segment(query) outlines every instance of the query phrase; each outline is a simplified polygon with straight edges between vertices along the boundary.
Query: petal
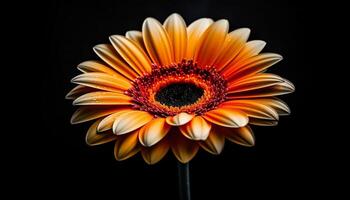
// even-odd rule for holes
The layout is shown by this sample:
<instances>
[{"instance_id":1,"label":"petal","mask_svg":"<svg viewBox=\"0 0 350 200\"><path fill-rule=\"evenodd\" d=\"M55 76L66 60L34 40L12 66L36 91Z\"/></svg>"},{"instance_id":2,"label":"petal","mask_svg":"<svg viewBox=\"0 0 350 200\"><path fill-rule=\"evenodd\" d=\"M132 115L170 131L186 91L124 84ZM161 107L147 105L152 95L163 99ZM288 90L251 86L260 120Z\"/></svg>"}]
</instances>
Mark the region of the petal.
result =
<instances>
[{"instance_id":1,"label":"petal","mask_svg":"<svg viewBox=\"0 0 350 200\"><path fill-rule=\"evenodd\" d=\"M224 134L220 132L220 128L219 130L215 125L211 130L209 135L207 139L204 141L199 142L199 145L204 149L210 153L217 155L221 153L223 149L225 141L225 138Z\"/></svg>"},{"instance_id":2,"label":"petal","mask_svg":"<svg viewBox=\"0 0 350 200\"><path fill-rule=\"evenodd\" d=\"M119 111L118 111L104 118L99 124L97 128L97 131L100 132L106 131L110 129L112 129L113 125L114 122L117 117L122 114L128 112L132 110L133 109L124 109Z\"/></svg>"},{"instance_id":3,"label":"petal","mask_svg":"<svg viewBox=\"0 0 350 200\"><path fill-rule=\"evenodd\" d=\"M148 147L150 147L154 145L164 138L170 130L171 126L165 123L165 118L158 118L154 119L141 128L139 132L139 140L142 145Z\"/></svg>"},{"instance_id":4,"label":"petal","mask_svg":"<svg viewBox=\"0 0 350 200\"><path fill-rule=\"evenodd\" d=\"M128 31L127 33L126 31L125 37L135 42L136 43L146 52L146 48L145 48L142 36L142 32L138 31Z\"/></svg>"},{"instance_id":5,"label":"petal","mask_svg":"<svg viewBox=\"0 0 350 200\"><path fill-rule=\"evenodd\" d=\"M196 48L198 45L198 43L202 35L213 22L213 20L209 18L202 18L193 22L188 26L187 31L188 40L186 52L186 58L189 59L193 59L195 52Z\"/></svg>"},{"instance_id":6,"label":"petal","mask_svg":"<svg viewBox=\"0 0 350 200\"><path fill-rule=\"evenodd\" d=\"M245 126L248 122L248 116L244 113L241 111L235 109L225 108L217 108L206 113L203 117L207 120L213 123L221 126L230 127L241 127Z\"/></svg>"},{"instance_id":7,"label":"petal","mask_svg":"<svg viewBox=\"0 0 350 200\"><path fill-rule=\"evenodd\" d=\"M257 101L251 100L235 100L233 101L228 101L222 104L222 107L240 110L244 112L250 117L264 119L274 120L278 120L278 114L275 110L268 106L264 105L264 104Z\"/></svg>"},{"instance_id":8,"label":"petal","mask_svg":"<svg viewBox=\"0 0 350 200\"><path fill-rule=\"evenodd\" d=\"M236 63L244 61L247 59L257 55L262 51L266 44L267 43L261 40L253 40L248 42L247 42L236 57L227 65L230 66L234 66ZM225 68L224 70L228 69L229 68Z\"/></svg>"},{"instance_id":9,"label":"petal","mask_svg":"<svg viewBox=\"0 0 350 200\"><path fill-rule=\"evenodd\" d=\"M179 129L184 136L190 139L195 140L206 140L208 136L211 129L211 124L206 121L205 119L200 116L196 116L188 123L184 125L179 127Z\"/></svg>"},{"instance_id":10,"label":"petal","mask_svg":"<svg viewBox=\"0 0 350 200\"><path fill-rule=\"evenodd\" d=\"M115 144L114 151L114 153L116 160L121 161L131 157L137 153L139 150L140 152L140 145L138 145L138 130L135 131L126 135L120 136L118 136L118 138Z\"/></svg>"},{"instance_id":11,"label":"petal","mask_svg":"<svg viewBox=\"0 0 350 200\"><path fill-rule=\"evenodd\" d=\"M247 61L239 62L233 66L228 66L229 69L224 72L223 71L223 76L228 80L232 80L246 76L259 73L260 72L265 70L271 66L282 60L282 56L272 53L265 53L253 57L246 60Z\"/></svg>"},{"instance_id":12,"label":"petal","mask_svg":"<svg viewBox=\"0 0 350 200\"><path fill-rule=\"evenodd\" d=\"M88 87L81 85L79 85L75 87L64 97L67 99L75 99L84 94L97 91L97 89Z\"/></svg>"},{"instance_id":13,"label":"petal","mask_svg":"<svg viewBox=\"0 0 350 200\"><path fill-rule=\"evenodd\" d=\"M111 75L119 75L118 73L109 67L105 65L98 61L94 61L90 60L92 61L87 61L80 63L77 67L78 69L84 73L95 72L105 73Z\"/></svg>"},{"instance_id":14,"label":"petal","mask_svg":"<svg viewBox=\"0 0 350 200\"><path fill-rule=\"evenodd\" d=\"M87 144L91 146L98 145L106 143L113 141L117 139L117 136L112 133L114 132L110 131L105 132L101 133L97 133L97 126L100 122L102 120L98 120L92 124L88 130L85 139Z\"/></svg>"},{"instance_id":15,"label":"petal","mask_svg":"<svg viewBox=\"0 0 350 200\"><path fill-rule=\"evenodd\" d=\"M283 78L284 82L276 84L272 86L258 89L228 94L227 99L244 99L268 97L286 94L293 92L295 89L294 85L290 82Z\"/></svg>"},{"instance_id":16,"label":"petal","mask_svg":"<svg viewBox=\"0 0 350 200\"><path fill-rule=\"evenodd\" d=\"M213 64L215 60L218 56L220 54L218 54L221 50L227 34L228 32L229 24L227 20L219 20L215 22L205 31L201 37L195 52L194 60L198 63L198 65L203 67L208 65L209 66L213 65Z\"/></svg>"},{"instance_id":17,"label":"petal","mask_svg":"<svg viewBox=\"0 0 350 200\"><path fill-rule=\"evenodd\" d=\"M226 137L230 141L243 146L249 146L247 147L254 146L255 144L255 140L253 132L249 126L244 126L246 127L234 128L221 128L221 130L220 130Z\"/></svg>"},{"instance_id":18,"label":"petal","mask_svg":"<svg viewBox=\"0 0 350 200\"><path fill-rule=\"evenodd\" d=\"M180 132L176 131L172 133L173 138L171 139L172 143L171 148L173 153L178 160L182 163L186 163L190 161L196 154L198 151L199 147L196 141L191 140L183 136Z\"/></svg>"},{"instance_id":19,"label":"petal","mask_svg":"<svg viewBox=\"0 0 350 200\"><path fill-rule=\"evenodd\" d=\"M228 34L223 45L223 47L218 57L214 63L214 65L219 71L223 69L227 64L237 56L240 51L244 46L250 34L250 29L248 28L241 28L235 30Z\"/></svg>"},{"instance_id":20,"label":"petal","mask_svg":"<svg viewBox=\"0 0 350 200\"><path fill-rule=\"evenodd\" d=\"M127 107L103 106L81 106L75 111L71 118L71 124L76 124L88 121L102 117L113 113L118 112L125 109L129 109Z\"/></svg>"},{"instance_id":21,"label":"petal","mask_svg":"<svg viewBox=\"0 0 350 200\"><path fill-rule=\"evenodd\" d=\"M180 113L174 116L169 116L166 118L166 122L170 125L175 126L180 126L185 124L192 120L195 115L186 113Z\"/></svg>"},{"instance_id":22,"label":"petal","mask_svg":"<svg viewBox=\"0 0 350 200\"><path fill-rule=\"evenodd\" d=\"M99 45L98 45L93 48L96 54L104 61L113 68L119 73L124 76L130 80L134 80L138 77L137 73L129 66L126 64L113 47L112 45L106 44L101 44Z\"/></svg>"},{"instance_id":23,"label":"petal","mask_svg":"<svg viewBox=\"0 0 350 200\"><path fill-rule=\"evenodd\" d=\"M186 24L182 17L178 14L174 13L167 18L164 23L164 27L168 34L170 40L172 44L174 56L174 62L180 63L185 57L187 45L187 35Z\"/></svg>"},{"instance_id":24,"label":"petal","mask_svg":"<svg viewBox=\"0 0 350 200\"><path fill-rule=\"evenodd\" d=\"M131 40L128 39L123 36L118 35L110 36L110 40L113 46L129 65L140 75L151 72L151 62L147 55L139 45Z\"/></svg>"},{"instance_id":25,"label":"petal","mask_svg":"<svg viewBox=\"0 0 350 200\"><path fill-rule=\"evenodd\" d=\"M134 110L122 114L116 117L116 118L113 125L113 132L118 135L121 135L132 131L137 129L151 121L153 119L153 115L152 115L147 112L143 111Z\"/></svg>"},{"instance_id":26,"label":"petal","mask_svg":"<svg viewBox=\"0 0 350 200\"><path fill-rule=\"evenodd\" d=\"M145 147L141 149L141 153L143 158L146 163L151 165L156 163L160 161L167 153L170 147L169 141L165 139L164 139L152 147Z\"/></svg>"},{"instance_id":27,"label":"petal","mask_svg":"<svg viewBox=\"0 0 350 200\"><path fill-rule=\"evenodd\" d=\"M145 46L153 62L161 66L166 66L170 65L173 61L173 53L172 49L171 42L167 33L163 27L156 19L152 18L148 18L143 22L142 32Z\"/></svg>"},{"instance_id":28,"label":"petal","mask_svg":"<svg viewBox=\"0 0 350 200\"><path fill-rule=\"evenodd\" d=\"M278 98L269 98L265 99L259 99L253 100L259 102L270 107L275 110L278 114L282 116L285 115L289 115L291 112L288 106L285 102Z\"/></svg>"},{"instance_id":29,"label":"petal","mask_svg":"<svg viewBox=\"0 0 350 200\"><path fill-rule=\"evenodd\" d=\"M278 121L274 120L259 119L257 118L252 118L249 120L249 124L259 126L276 126L278 123Z\"/></svg>"},{"instance_id":30,"label":"petal","mask_svg":"<svg viewBox=\"0 0 350 200\"><path fill-rule=\"evenodd\" d=\"M284 82L284 80L282 77L272 74L265 73L261 74L258 74L243 78L232 82L233 83L228 83L228 90L227 88L228 93L234 93L252 90L269 87L275 85L279 83Z\"/></svg>"},{"instance_id":31,"label":"petal","mask_svg":"<svg viewBox=\"0 0 350 200\"><path fill-rule=\"evenodd\" d=\"M131 100L133 100L128 96L120 93L108 92L92 92L81 96L73 101L73 105L130 105L132 104Z\"/></svg>"},{"instance_id":32,"label":"petal","mask_svg":"<svg viewBox=\"0 0 350 200\"><path fill-rule=\"evenodd\" d=\"M119 75L117 76L112 76L108 74L95 72L91 72L93 73L89 73L81 74L75 77L70 81L73 83L78 84L94 88L107 91L124 93L125 90L127 90L132 87L132 86L129 80Z\"/></svg>"}]
</instances>

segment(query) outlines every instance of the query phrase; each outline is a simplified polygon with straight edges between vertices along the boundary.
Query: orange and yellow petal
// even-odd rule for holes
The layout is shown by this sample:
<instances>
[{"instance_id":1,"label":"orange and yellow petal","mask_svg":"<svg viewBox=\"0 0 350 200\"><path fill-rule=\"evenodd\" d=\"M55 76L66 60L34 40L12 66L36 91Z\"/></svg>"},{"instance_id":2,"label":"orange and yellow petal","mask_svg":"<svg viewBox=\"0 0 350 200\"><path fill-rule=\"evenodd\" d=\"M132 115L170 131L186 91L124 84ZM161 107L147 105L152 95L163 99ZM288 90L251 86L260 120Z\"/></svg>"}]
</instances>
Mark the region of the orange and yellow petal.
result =
<instances>
[{"instance_id":1,"label":"orange and yellow petal","mask_svg":"<svg viewBox=\"0 0 350 200\"><path fill-rule=\"evenodd\" d=\"M256 74L265 70L271 66L282 60L282 56L278 54L272 53L264 53L250 58L244 61L239 62L234 65L228 66L227 69L222 72L222 74L228 81L254 74Z\"/></svg>"},{"instance_id":2,"label":"orange and yellow petal","mask_svg":"<svg viewBox=\"0 0 350 200\"><path fill-rule=\"evenodd\" d=\"M187 163L195 156L198 151L199 147L198 142L191 140L182 135L179 131L174 131L173 133L172 131L172 136L171 140L172 140L171 148L173 153L178 160L179 161L182 163Z\"/></svg>"},{"instance_id":3,"label":"orange and yellow petal","mask_svg":"<svg viewBox=\"0 0 350 200\"><path fill-rule=\"evenodd\" d=\"M202 117L200 116L196 116L188 123L184 125L179 127L180 132L186 137L192 140L205 140L208 138L210 130L211 130L211 124Z\"/></svg>"},{"instance_id":4,"label":"orange and yellow petal","mask_svg":"<svg viewBox=\"0 0 350 200\"><path fill-rule=\"evenodd\" d=\"M128 89L132 86L130 82L125 78L121 76L117 77L118 76L112 76L108 74L97 72L93 72L89 73L81 74L75 77L70 81L73 83L78 84L97 89L106 91L124 93L124 91Z\"/></svg>"},{"instance_id":5,"label":"orange and yellow petal","mask_svg":"<svg viewBox=\"0 0 350 200\"><path fill-rule=\"evenodd\" d=\"M237 109L225 108L218 108L205 113L203 117L210 122L220 126L236 128L245 126L248 122L248 115L243 112Z\"/></svg>"},{"instance_id":6,"label":"orange and yellow petal","mask_svg":"<svg viewBox=\"0 0 350 200\"><path fill-rule=\"evenodd\" d=\"M107 143L113 141L117 139L117 136L112 133L114 132L110 131L99 133L97 133L97 127L101 120L96 120L90 127L87 132L85 140L88 145L93 146L102 144Z\"/></svg>"},{"instance_id":7,"label":"orange and yellow petal","mask_svg":"<svg viewBox=\"0 0 350 200\"><path fill-rule=\"evenodd\" d=\"M79 64L77 67L81 72L85 73L96 72L108 74L113 76L117 76L119 75L116 71L109 67L103 64L103 63L99 61L89 60L91 61L86 61Z\"/></svg>"},{"instance_id":8,"label":"orange and yellow petal","mask_svg":"<svg viewBox=\"0 0 350 200\"><path fill-rule=\"evenodd\" d=\"M130 108L126 108L124 109L123 109L113 113L106 117L104 117L98 125L97 130L99 132L101 132L109 130L113 128L113 123L114 123L116 118L122 114L133 110Z\"/></svg>"},{"instance_id":9,"label":"orange and yellow petal","mask_svg":"<svg viewBox=\"0 0 350 200\"><path fill-rule=\"evenodd\" d=\"M134 80L138 77L137 73L129 66L124 61L112 45L106 44L99 44L101 45L97 45L93 48L96 54L105 62L120 74L124 76L130 80Z\"/></svg>"},{"instance_id":10,"label":"orange and yellow petal","mask_svg":"<svg viewBox=\"0 0 350 200\"><path fill-rule=\"evenodd\" d=\"M155 118L140 129L139 134L139 140L142 145L146 147L150 147L154 145L164 138L172 127L165 122L165 118Z\"/></svg>"},{"instance_id":11,"label":"orange and yellow petal","mask_svg":"<svg viewBox=\"0 0 350 200\"><path fill-rule=\"evenodd\" d=\"M224 147L225 141L225 136L215 125L211 130L209 135L205 141L200 141L199 144L203 149L212 154L217 155L221 153Z\"/></svg>"},{"instance_id":12,"label":"orange and yellow petal","mask_svg":"<svg viewBox=\"0 0 350 200\"><path fill-rule=\"evenodd\" d=\"M178 114L177 114L174 116L170 116L166 117L166 121L169 125L176 126L181 126L187 123L192 120L195 116L195 115L182 112Z\"/></svg>"},{"instance_id":13,"label":"orange and yellow petal","mask_svg":"<svg viewBox=\"0 0 350 200\"><path fill-rule=\"evenodd\" d=\"M65 97L67 99L71 99L73 100L87 93L99 91L97 89L81 85L79 85L75 87L70 91L69 91Z\"/></svg>"},{"instance_id":14,"label":"orange and yellow petal","mask_svg":"<svg viewBox=\"0 0 350 200\"><path fill-rule=\"evenodd\" d=\"M195 51L198 46L200 39L203 34L213 22L213 20L209 18L201 18L191 23L187 28L187 32L188 40L186 52L186 59L193 59L194 55L195 55Z\"/></svg>"},{"instance_id":15,"label":"orange and yellow petal","mask_svg":"<svg viewBox=\"0 0 350 200\"><path fill-rule=\"evenodd\" d=\"M187 29L186 24L182 17L178 14L174 13L167 18L164 23L164 27L168 34L170 40L172 44L173 52L173 60L176 64L180 62L185 58L187 45Z\"/></svg>"},{"instance_id":16,"label":"orange and yellow petal","mask_svg":"<svg viewBox=\"0 0 350 200\"><path fill-rule=\"evenodd\" d=\"M240 145L250 147L255 145L255 140L253 132L249 126L244 126L246 127L234 128L221 128L221 133L225 134L225 137L232 142L233 142Z\"/></svg>"},{"instance_id":17,"label":"orange and yellow petal","mask_svg":"<svg viewBox=\"0 0 350 200\"><path fill-rule=\"evenodd\" d=\"M132 132L125 135L119 136L118 136L114 149L114 153L116 160L121 161L127 159L131 157L140 151L141 147L138 143L138 130L136 130Z\"/></svg>"},{"instance_id":18,"label":"orange and yellow petal","mask_svg":"<svg viewBox=\"0 0 350 200\"><path fill-rule=\"evenodd\" d=\"M225 40L229 28L229 24L227 20L219 20L211 24L208 28L203 34L200 39L194 55L194 61L198 63L199 66L203 66L204 67L213 65L221 50Z\"/></svg>"},{"instance_id":19,"label":"orange and yellow petal","mask_svg":"<svg viewBox=\"0 0 350 200\"><path fill-rule=\"evenodd\" d=\"M92 120L109 115L113 113L118 112L129 108L131 107L119 106L121 107L109 106L81 106L74 112L71 118L71 122L72 124L76 124Z\"/></svg>"},{"instance_id":20,"label":"orange and yellow petal","mask_svg":"<svg viewBox=\"0 0 350 200\"><path fill-rule=\"evenodd\" d=\"M141 127L151 121L154 117L150 113L143 111L135 110L134 110L123 113L115 118L115 120L113 124L113 132L117 135L122 135L128 133L137 129Z\"/></svg>"},{"instance_id":21,"label":"orange and yellow petal","mask_svg":"<svg viewBox=\"0 0 350 200\"><path fill-rule=\"evenodd\" d=\"M110 92L103 92L97 91L99 92L93 92L85 94L79 97L73 101L73 105L131 105L132 103L132 98L126 95L120 93Z\"/></svg>"},{"instance_id":22,"label":"orange and yellow petal","mask_svg":"<svg viewBox=\"0 0 350 200\"><path fill-rule=\"evenodd\" d=\"M250 33L250 29L246 28L241 28L233 31L227 35L221 51L218 57L213 64L219 71L226 67L226 65L236 57L244 46L248 38Z\"/></svg>"},{"instance_id":23,"label":"orange and yellow petal","mask_svg":"<svg viewBox=\"0 0 350 200\"><path fill-rule=\"evenodd\" d=\"M168 140L165 137L163 140L156 144L150 147L142 147L141 152L141 154L143 158L146 163L151 165L156 163L158 162L166 155L170 148L170 144Z\"/></svg>"},{"instance_id":24,"label":"orange and yellow petal","mask_svg":"<svg viewBox=\"0 0 350 200\"><path fill-rule=\"evenodd\" d=\"M123 36L118 35L114 35L110 37L110 40L112 44L119 54L129 65L135 71L140 75L151 72L151 61L148 57L147 55L141 47L135 42Z\"/></svg>"},{"instance_id":25,"label":"orange and yellow petal","mask_svg":"<svg viewBox=\"0 0 350 200\"><path fill-rule=\"evenodd\" d=\"M142 31L144 43L149 55L151 58L153 62L161 66L167 66L171 64L174 60L173 58L173 54L172 45L167 32L159 21L153 18L147 18L144 22L142 27Z\"/></svg>"}]
</instances>

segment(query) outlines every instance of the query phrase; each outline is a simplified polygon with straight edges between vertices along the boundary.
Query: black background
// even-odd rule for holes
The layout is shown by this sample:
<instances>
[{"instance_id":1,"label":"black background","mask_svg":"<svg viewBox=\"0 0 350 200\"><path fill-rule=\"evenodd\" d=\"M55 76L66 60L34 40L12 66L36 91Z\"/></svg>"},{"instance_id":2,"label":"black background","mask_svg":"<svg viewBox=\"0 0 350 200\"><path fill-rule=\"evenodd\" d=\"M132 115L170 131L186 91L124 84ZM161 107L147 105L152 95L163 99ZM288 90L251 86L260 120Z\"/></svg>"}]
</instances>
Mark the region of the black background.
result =
<instances>
[{"instance_id":1,"label":"black background","mask_svg":"<svg viewBox=\"0 0 350 200\"><path fill-rule=\"evenodd\" d=\"M44 9L45 20L41 19L43 30L40 34L45 41L45 66L41 68L42 76L41 94L43 133L38 142L36 157L39 163L28 163L36 167L34 172L40 183L32 192L44 191L54 194L67 196L72 194L85 195L110 195L115 199L121 199L142 197L144 199L178 199L176 161L170 151L167 156L157 164L152 166L146 165L139 154L121 163L115 160L113 154L113 143L95 147L88 147L84 140L86 130L91 123L72 125L68 122L75 109L64 97L73 86L69 80L79 73L75 66L85 60L98 59L91 49L95 44L108 43L108 36L115 34L123 34L129 30L140 30L144 19L149 16L154 17L163 22L171 13L176 12L183 16L187 24L201 17L209 17L215 20L223 18L230 20L230 30L242 27L248 27L252 30L250 39L260 39L268 42L264 52L274 52L283 55L284 60L271 68L270 71L288 79L296 85L296 92L282 97L290 106L292 115L280 118L278 127L253 127L256 138L256 147L246 148L227 142L221 155L215 157L201 150L191 162L191 182L193 199L240 199L254 195L272 198L298 197L302 193L310 191L309 184L319 178L314 173L311 163L317 158L312 151L306 150L309 143L305 141L314 135L307 126L310 105L306 97L310 92L312 78L309 72L313 70L306 57L306 50L308 46L306 25L308 21L306 8L290 1L184 1L115 1L64 1L47 3Z\"/></svg>"}]
</instances>

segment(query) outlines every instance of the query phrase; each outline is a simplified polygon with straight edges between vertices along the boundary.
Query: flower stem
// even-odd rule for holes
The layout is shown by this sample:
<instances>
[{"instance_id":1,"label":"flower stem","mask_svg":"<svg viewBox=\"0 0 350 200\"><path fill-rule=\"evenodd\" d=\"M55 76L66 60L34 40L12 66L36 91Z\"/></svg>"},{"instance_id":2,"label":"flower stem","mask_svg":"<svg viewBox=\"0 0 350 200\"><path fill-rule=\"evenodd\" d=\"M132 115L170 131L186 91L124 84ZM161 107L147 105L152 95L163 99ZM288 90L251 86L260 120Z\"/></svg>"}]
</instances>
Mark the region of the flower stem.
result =
<instances>
[{"instance_id":1,"label":"flower stem","mask_svg":"<svg viewBox=\"0 0 350 200\"><path fill-rule=\"evenodd\" d=\"M179 188L179 192L180 200L191 200L190 189L190 182L189 167L189 163L184 164L179 162L178 161L178 166Z\"/></svg>"}]
</instances>

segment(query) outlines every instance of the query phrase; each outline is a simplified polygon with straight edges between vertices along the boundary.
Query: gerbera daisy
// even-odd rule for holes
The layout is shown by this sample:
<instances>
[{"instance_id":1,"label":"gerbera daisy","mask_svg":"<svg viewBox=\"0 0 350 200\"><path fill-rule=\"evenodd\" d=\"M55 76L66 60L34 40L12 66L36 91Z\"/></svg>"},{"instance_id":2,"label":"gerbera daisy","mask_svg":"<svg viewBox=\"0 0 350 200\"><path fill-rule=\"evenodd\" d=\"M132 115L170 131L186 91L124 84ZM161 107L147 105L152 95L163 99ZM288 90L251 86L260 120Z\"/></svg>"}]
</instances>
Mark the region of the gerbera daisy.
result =
<instances>
[{"instance_id":1,"label":"gerbera daisy","mask_svg":"<svg viewBox=\"0 0 350 200\"><path fill-rule=\"evenodd\" d=\"M148 18L143 22L142 31L129 31L124 35L114 35L109 38L112 44L101 44L94 47L95 52L103 61L86 61L77 66L83 73L73 78L72 82L78 85L67 94L67 99L74 99L73 105L80 106L71 119L72 124L95 120L87 132L86 141L88 145L97 145L115 141L114 155L117 160L124 160L140 152L147 164L154 164L163 158L170 149L179 161L183 163L189 162L201 148L213 154L221 154L226 139L242 146L253 146L255 142L250 124L265 126L276 125L280 115L290 114L288 106L276 96L294 91L294 85L282 77L266 72L268 68L282 59L280 55L273 53L260 53L265 46L265 42L260 40L247 41L251 29L242 28L229 32L229 24L227 20L214 21L208 18L202 18L195 21L188 26L179 14L171 14L163 24L153 18Z\"/></svg>"}]
</instances>

